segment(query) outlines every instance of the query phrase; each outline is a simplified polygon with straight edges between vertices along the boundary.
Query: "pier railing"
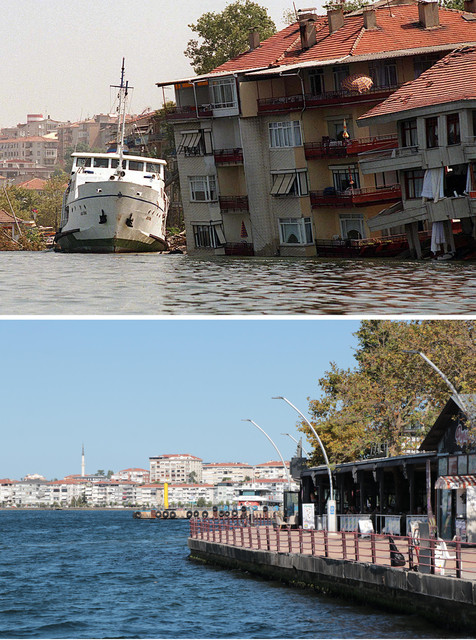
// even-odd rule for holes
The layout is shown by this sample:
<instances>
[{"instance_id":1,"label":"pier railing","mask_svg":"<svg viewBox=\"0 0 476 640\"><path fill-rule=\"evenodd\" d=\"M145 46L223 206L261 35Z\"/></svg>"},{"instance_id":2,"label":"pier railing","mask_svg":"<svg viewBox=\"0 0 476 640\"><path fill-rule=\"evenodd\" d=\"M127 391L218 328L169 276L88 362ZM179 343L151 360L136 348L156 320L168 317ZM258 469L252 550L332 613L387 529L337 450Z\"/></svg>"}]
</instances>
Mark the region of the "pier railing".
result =
<instances>
[{"instance_id":1,"label":"pier railing","mask_svg":"<svg viewBox=\"0 0 476 640\"><path fill-rule=\"evenodd\" d=\"M252 523L247 519L231 518L229 519L190 519L190 537L196 539L250 549L299 554L387 566L424 573L476 580L476 544L462 542L458 537L450 541L439 538L415 538L411 536L398 536L350 531L330 532L326 530L306 529L299 528L295 529L268 521L263 524Z\"/></svg>"}]
</instances>

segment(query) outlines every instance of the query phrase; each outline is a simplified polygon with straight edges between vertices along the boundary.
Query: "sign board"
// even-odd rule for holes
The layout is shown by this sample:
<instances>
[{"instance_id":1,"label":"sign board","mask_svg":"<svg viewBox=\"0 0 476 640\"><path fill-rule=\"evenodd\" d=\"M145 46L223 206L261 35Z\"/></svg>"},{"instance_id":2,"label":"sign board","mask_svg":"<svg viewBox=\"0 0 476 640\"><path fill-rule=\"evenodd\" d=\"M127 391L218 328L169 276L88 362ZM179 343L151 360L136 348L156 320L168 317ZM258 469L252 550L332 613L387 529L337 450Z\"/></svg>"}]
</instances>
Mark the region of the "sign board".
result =
<instances>
[{"instance_id":1,"label":"sign board","mask_svg":"<svg viewBox=\"0 0 476 640\"><path fill-rule=\"evenodd\" d=\"M315 518L314 503L303 503L302 506L302 515L303 529L315 529Z\"/></svg>"}]
</instances>

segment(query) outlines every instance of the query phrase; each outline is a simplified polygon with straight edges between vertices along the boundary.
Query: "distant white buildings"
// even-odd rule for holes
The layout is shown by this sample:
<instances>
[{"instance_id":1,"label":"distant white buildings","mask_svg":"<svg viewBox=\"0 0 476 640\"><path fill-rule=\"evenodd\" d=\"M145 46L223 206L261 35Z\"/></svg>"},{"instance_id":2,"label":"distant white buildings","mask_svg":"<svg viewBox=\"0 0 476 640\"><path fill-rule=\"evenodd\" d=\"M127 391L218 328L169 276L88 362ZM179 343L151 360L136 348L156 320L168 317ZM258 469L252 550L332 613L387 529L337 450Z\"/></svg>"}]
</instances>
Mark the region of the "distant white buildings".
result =
<instances>
[{"instance_id":1,"label":"distant white buildings","mask_svg":"<svg viewBox=\"0 0 476 640\"><path fill-rule=\"evenodd\" d=\"M20 481L9 479L0 479L0 507L137 507L164 508L164 486L167 482L168 503L172 507L227 505L231 508L237 507L244 496L251 504L253 496L260 496L260 504L282 502L284 489L288 487L287 475L282 462L270 461L253 466L248 464L229 462L203 463L201 458L188 454L166 454L150 457L150 470L135 467L121 470L107 478L102 475L82 473L69 475L60 480L48 481L38 473L28 474Z\"/></svg>"}]
</instances>

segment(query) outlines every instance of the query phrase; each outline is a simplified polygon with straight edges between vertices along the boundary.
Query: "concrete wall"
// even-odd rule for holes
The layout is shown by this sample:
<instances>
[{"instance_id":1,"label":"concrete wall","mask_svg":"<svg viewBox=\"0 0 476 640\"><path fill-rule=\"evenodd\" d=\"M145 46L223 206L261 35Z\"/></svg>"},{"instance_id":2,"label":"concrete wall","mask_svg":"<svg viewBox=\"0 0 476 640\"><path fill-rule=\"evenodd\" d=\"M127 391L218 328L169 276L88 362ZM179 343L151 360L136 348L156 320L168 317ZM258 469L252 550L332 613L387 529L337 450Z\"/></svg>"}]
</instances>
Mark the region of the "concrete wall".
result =
<instances>
[{"instance_id":1,"label":"concrete wall","mask_svg":"<svg viewBox=\"0 0 476 640\"><path fill-rule=\"evenodd\" d=\"M476 581L437 576L370 564L305 555L246 549L189 538L188 543L191 553L191 558L230 568L241 569L262 576L300 586L306 585L325 593L332 594L367 604L371 604L406 613L423 615L432 622L454 629L474 631L476 623Z\"/></svg>"}]
</instances>

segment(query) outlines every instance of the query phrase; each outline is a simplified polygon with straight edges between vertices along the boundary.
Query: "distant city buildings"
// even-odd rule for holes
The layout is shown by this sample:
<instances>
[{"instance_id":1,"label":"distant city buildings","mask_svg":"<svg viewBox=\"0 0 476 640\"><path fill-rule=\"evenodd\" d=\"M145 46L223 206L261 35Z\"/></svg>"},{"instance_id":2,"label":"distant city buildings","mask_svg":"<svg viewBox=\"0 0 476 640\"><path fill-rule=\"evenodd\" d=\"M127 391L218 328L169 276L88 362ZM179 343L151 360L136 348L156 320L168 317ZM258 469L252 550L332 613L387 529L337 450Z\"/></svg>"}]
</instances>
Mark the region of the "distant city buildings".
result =
<instances>
[{"instance_id":1,"label":"distant city buildings","mask_svg":"<svg viewBox=\"0 0 476 640\"><path fill-rule=\"evenodd\" d=\"M169 507L227 505L231 508L244 504L280 504L283 500L283 491L288 488L287 474L281 462L270 461L253 466L245 463L203 463L201 458L188 454L167 454L150 457L150 470L135 467L124 469L112 474L110 478L97 474L86 474L85 469L84 448L81 457L81 474L71 474L59 480L48 481L39 473L27 474L22 480L0 479L0 507L35 508L59 507L64 508L89 506L94 507L137 507L164 508L164 486L166 482ZM285 463L289 472L289 462Z\"/></svg>"}]
</instances>

